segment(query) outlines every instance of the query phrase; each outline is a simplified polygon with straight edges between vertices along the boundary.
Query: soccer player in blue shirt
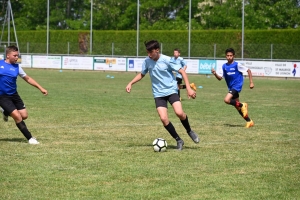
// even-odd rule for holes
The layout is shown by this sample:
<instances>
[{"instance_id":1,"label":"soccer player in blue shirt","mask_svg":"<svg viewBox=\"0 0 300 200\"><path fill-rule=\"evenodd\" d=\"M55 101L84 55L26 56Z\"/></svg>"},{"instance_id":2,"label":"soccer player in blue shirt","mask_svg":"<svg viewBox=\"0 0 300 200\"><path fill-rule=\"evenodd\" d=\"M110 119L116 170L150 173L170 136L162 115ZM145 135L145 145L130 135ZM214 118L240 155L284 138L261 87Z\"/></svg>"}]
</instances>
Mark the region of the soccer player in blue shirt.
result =
<instances>
[{"instance_id":1,"label":"soccer player in blue shirt","mask_svg":"<svg viewBox=\"0 0 300 200\"><path fill-rule=\"evenodd\" d=\"M188 96L192 98L196 98L196 92L190 88L189 81L187 75L181 66L172 61L170 57L162 54L160 54L160 46L157 40L150 40L152 41L145 42L145 44L148 56L144 61L142 65L142 71L138 74L130 81L126 87L126 91L129 93L131 90L133 84L139 81L149 72L152 84L152 90L156 106L157 111L162 122L164 127L177 142L177 149L181 151L185 142L180 138L173 125L168 119L167 106L168 101L172 106L175 113L178 117L190 137L195 143L199 143L199 139L197 134L191 129L188 119L187 115L183 111L181 103L179 99L178 92L177 83L173 74L173 71L178 71L181 73L184 80L187 85L186 87Z\"/></svg>"},{"instance_id":2,"label":"soccer player in blue shirt","mask_svg":"<svg viewBox=\"0 0 300 200\"><path fill-rule=\"evenodd\" d=\"M19 76L28 83L33 86L39 89L44 95L48 94L47 90L46 90L41 86L32 78L26 74L22 68L16 63L18 59L19 55L18 48L15 46L8 46L6 49L6 60L0 60L0 105L2 108L3 118L6 122L8 120L8 116L11 116L14 120L18 128L26 138L30 144L39 144L39 142L32 136L27 127L24 121L28 116L26 108L22 100L17 91L17 77Z\"/></svg>"},{"instance_id":3,"label":"soccer player in blue shirt","mask_svg":"<svg viewBox=\"0 0 300 200\"><path fill-rule=\"evenodd\" d=\"M244 82L243 73L247 72L249 77L250 85L250 89L254 89L254 83L253 83L251 70L239 63L234 61L235 52L233 48L228 48L225 52L227 63L223 64L222 69L218 70L218 74L212 67L211 71L214 75L219 81L223 78L224 78L227 84L229 92L227 94L224 99L224 103L234 106L240 114L246 121L246 128L250 128L250 127L254 126L254 121L249 118L248 113L248 104L246 103L240 103L239 98L239 93L241 92L243 85Z\"/></svg>"},{"instance_id":4,"label":"soccer player in blue shirt","mask_svg":"<svg viewBox=\"0 0 300 200\"><path fill-rule=\"evenodd\" d=\"M181 65L182 69L185 71L187 67L187 64L185 60L181 57L180 56L180 50L177 48L175 48L173 53L173 57L171 59L178 64ZM181 101L180 93L180 89L185 89L186 87L186 85L182 85L182 76L177 70L176 73L176 79L178 87L178 94L180 98ZM191 83L190 86L195 92L197 88L196 87L194 83Z\"/></svg>"}]
</instances>

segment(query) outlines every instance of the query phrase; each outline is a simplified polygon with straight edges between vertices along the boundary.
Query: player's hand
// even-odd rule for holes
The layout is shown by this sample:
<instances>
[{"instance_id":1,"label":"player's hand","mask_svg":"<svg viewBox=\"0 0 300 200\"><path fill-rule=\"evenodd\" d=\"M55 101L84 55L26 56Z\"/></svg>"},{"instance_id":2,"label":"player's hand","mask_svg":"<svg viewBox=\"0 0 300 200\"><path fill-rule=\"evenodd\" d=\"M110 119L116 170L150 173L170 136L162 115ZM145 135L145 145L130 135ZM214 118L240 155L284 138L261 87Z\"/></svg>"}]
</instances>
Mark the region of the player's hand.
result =
<instances>
[{"instance_id":1,"label":"player's hand","mask_svg":"<svg viewBox=\"0 0 300 200\"><path fill-rule=\"evenodd\" d=\"M254 83L251 82L250 85L250 89L253 89L254 87Z\"/></svg>"},{"instance_id":2,"label":"player's hand","mask_svg":"<svg viewBox=\"0 0 300 200\"><path fill-rule=\"evenodd\" d=\"M46 89L42 88L40 90L45 96L48 95L48 91Z\"/></svg>"},{"instance_id":3,"label":"player's hand","mask_svg":"<svg viewBox=\"0 0 300 200\"><path fill-rule=\"evenodd\" d=\"M191 98L195 99L196 97L196 92L194 90L190 89L188 90L188 94L189 100Z\"/></svg>"},{"instance_id":4,"label":"player's hand","mask_svg":"<svg viewBox=\"0 0 300 200\"><path fill-rule=\"evenodd\" d=\"M213 74L216 72L214 68L212 68L211 71L212 75Z\"/></svg>"},{"instance_id":5,"label":"player's hand","mask_svg":"<svg viewBox=\"0 0 300 200\"><path fill-rule=\"evenodd\" d=\"M126 87L126 92L129 93L130 93L132 85L130 84L129 83Z\"/></svg>"}]
</instances>

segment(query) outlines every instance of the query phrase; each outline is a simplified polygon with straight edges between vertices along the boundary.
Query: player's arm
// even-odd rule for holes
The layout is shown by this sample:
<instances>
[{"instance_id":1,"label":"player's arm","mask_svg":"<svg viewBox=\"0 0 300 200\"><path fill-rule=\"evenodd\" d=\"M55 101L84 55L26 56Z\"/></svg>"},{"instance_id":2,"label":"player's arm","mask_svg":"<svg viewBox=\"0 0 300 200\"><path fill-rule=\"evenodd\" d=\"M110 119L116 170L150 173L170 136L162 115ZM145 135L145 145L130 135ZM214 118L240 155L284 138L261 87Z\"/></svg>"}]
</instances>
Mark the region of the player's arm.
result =
<instances>
[{"instance_id":1,"label":"player's arm","mask_svg":"<svg viewBox=\"0 0 300 200\"><path fill-rule=\"evenodd\" d=\"M184 60L182 60L181 63L182 67L183 65L183 70L186 71L187 67L186 61Z\"/></svg>"},{"instance_id":2,"label":"player's arm","mask_svg":"<svg viewBox=\"0 0 300 200\"><path fill-rule=\"evenodd\" d=\"M23 80L24 80L31 85L37 88L45 95L49 94L47 93L49 92L40 85L39 84L39 83L29 76L27 75L23 77L22 76Z\"/></svg>"},{"instance_id":3,"label":"player's arm","mask_svg":"<svg viewBox=\"0 0 300 200\"><path fill-rule=\"evenodd\" d=\"M254 87L254 85L252 77L252 73L250 69L248 69L247 72L249 77L250 85L250 89L253 89Z\"/></svg>"},{"instance_id":4,"label":"player's arm","mask_svg":"<svg viewBox=\"0 0 300 200\"><path fill-rule=\"evenodd\" d=\"M141 73L137 74L132 80L133 81L130 81L126 87L126 92L130 93L132 85L141 80L145 75Z\"/></svg>"},{"instance_id":5,"label":"player's arm","mask_svg":"<svg viewBox=\"0 0 300 200\"><path fill-rule=\"evenodd\" d=\"M195 91L191 89L187 74L186 74L185 70L183 70L182 68L177 71L181 74L186 85L186 89L189 97L192 97L193 99L196 98L196 93Z\"/></svg>"},{"instance_id":6,"label":"player's arm","mask_svg":"<svg viewBox=\"0 0 300 200\"><path fill-rule=\"evenodd\" d=\"M213 67L211 70L212 73L219 81L222 80L222 76L218 75Z\"/></svg>"}]
</instances>

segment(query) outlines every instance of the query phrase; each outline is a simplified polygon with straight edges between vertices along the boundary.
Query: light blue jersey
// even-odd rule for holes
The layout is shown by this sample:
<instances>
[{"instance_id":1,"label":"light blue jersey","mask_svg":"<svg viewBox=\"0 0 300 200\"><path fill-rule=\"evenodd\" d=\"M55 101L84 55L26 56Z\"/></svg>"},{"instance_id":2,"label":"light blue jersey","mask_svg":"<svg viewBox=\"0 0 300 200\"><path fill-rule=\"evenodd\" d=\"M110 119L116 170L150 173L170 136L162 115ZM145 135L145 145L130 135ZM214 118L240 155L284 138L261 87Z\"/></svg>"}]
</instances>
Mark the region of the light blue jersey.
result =
<instances>
[{"instance_id":1,"label":"light blue jersey","mask_svg":"<svg viewBox=\"0 0 300 200\"><path fill-rule=\"evenodd\" d=\"M239 63L238 63L234 61L233 63L229 64L227 63L223 64L222 68L217 74L220 76L224 77L228 87L228 90L232 90L233 89L239 92L241 92L242 88L244 82L243 73L247 72L248 68Z\"/></svg>"},{"instance_id":2,"label":"light blue jersey","mask_svg":"<svg viewBox=\"0 0 300 200\"><path fill-rule=\"evenodd\" d=\"M173 70L177 72L179 69L180 71L181 65L177 64L173 61L172 62L171 57L161 54L160 53L160 58L156 61L153 60L148 57L145 59L142 65L142 69L141 73L146 76L147 72L149 72L152 84L152 90L154 98L160 97L164 97L178 92L177 82L173 74Z\"/></svg>"},{"instance_id":3,"label":"light blue jersey","mask_svg":"<svg viewBox=\"0 0 300 200\"><path fill-rule=\"evenodd\" d=\"M174 57L170 58L175 62L181 66L181 68L185 68L183 67L187 65L185 60L181 57L178 57L177 59ZM177 70L176 74L176 78L177 77L182 79L182 76Z\"/></svg>"},{"instance_id":4,"label":"light blue jersey","mask_svg":"<svg viewBox=\"0 0 300 200\"><path fill-rule=\"evenodd\" d=\"M16 85L17 78L18 76L22 77L22 78L26 76L26 74L21 67L17 64L12 64L6 63L4 60L0 60L0 95L11 95L17 92L17 83Z\"/></svg>"}]
</instances>

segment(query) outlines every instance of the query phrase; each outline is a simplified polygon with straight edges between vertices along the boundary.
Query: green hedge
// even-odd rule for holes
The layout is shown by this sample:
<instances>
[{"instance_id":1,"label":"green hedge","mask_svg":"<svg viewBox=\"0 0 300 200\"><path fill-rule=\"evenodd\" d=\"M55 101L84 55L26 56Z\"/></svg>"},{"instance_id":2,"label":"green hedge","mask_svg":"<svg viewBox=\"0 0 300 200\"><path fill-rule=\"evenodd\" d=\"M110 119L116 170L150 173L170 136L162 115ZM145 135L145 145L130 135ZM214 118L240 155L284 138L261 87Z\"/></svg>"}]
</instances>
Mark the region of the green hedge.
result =
<instances>
[{"instance_id":1,"label":"green hedge","mask_svg":"<svg viewBox=\"0 0 300 200\"><path fill-rule=\"evenodd\" d=\"M246 30L244 41L244 58L275 59L295 59L300 60L300 29L286 29L282 30ZM224 50L229 47L235 48L237 53L237 57L241 57L242 35L240 30L192 30L191 35L191 40L190 57L205 57L209 58L214 57L224 57ZM136 56L136 31L101 31L93 30L93 55L107 55ZM181 54L184 58L188 56L188 31L143 31L139 31L139 56L145 56L144 41L155 39L162 43L162 53L172 56L174 48L180 48L182 52ZM79 35L83 33L89 35L89 31L73 31L68 30L64 31L50 31L50 35L49 54L80 54L79 45ZM46 44L47 38L46 31L18 31L17 34L21 53L46 53ZM7 33L4 33L3 41L7 41ZM89 49L89 40L85 44ZM14 40L14 34L11 33L12 40Z\"/></svg>"}]
</instances>

